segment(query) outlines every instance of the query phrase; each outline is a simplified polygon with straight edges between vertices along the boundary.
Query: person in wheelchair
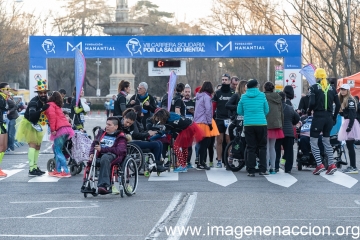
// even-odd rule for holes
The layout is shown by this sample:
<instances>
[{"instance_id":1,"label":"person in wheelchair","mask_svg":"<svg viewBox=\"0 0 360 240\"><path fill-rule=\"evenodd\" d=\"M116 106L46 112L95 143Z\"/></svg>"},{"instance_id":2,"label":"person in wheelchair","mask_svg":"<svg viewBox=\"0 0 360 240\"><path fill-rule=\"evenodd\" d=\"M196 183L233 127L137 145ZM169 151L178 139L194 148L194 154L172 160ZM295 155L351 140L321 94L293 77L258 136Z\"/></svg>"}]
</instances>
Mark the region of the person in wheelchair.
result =
<instances>
[{"instance_id":1,"label":"person in wheelchair","mask_svg":"<svg viewBox=\"0 0 360 240\"><path fill-rule=\"evenodd\" d=\"M310 132L312 120L312 118L314 117L305 115L301 117L301 124L299 138L298 143L299 149L303 154L301 158L299 160L303 163L310 163L311 158L310 157L310 148L311 150L310 141ZM322 136L320 135L318 139L318 144L321 156L325 155L324 154L324 147L322 143ZM315 161L314 163L310 165L316 165Z\"/></svg>"},{"instance_id":2,"label":"person in wheelchair","mask_svg":"<svg viewBox=\"0 0 360 240\"><path fill-rule=\"evenodd\" d=\"M155 135L157 132L152 130L146 131L142 130L144 129L142 123L141 118L142 112L140 108L136 107L137 111L132 108L126 109L123 113L123 117L119 119L121 127L126 134L130 134L133 140L133 143L140 147L142 150L149 149L153 153L155 158L156 172L163 172L169 169L164 167L161 155L162 153L163 146L161 142L157 141L150 142L148 141L150 137ZM138 117L140 121L137 121ZM149 169L151 170L155 170L155 169Z\"/></svg>"},{"instance_id":3,"label":"person in wheelchair","mask_svg":"<svg viewBox=\"0 0 360 240\"><path fill-rule=\"evenodd\" d=\"M100 170L98 178L98 194L119 193L115 186L111 186L110 180L111 165L115 164L120 163L125 159L127 152L127 139L124 132L120 129L120 122L119 118L115 117L108 117L107 120L105 130L100 129L96 137L91 146L89 159L90 161L93 159L95 150L97 151L97 159L100 163Z\"/></svg>"}]
</instances>

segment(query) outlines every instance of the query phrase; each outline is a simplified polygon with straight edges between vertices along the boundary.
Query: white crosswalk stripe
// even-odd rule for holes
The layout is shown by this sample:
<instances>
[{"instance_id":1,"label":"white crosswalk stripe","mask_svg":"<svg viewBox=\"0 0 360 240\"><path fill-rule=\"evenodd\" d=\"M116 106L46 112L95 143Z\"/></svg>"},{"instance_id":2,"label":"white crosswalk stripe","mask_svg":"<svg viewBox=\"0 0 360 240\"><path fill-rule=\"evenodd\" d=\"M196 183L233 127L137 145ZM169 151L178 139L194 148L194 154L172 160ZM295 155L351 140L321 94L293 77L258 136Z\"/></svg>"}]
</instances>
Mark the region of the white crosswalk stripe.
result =
<instances>
[{"instance_id":1,"label":"white crosswalk stripe","mask_svg":"<svg viewBox=\"0 0 360 240\"><path fill-rule=\"evenodd\" d=\"M209 181L222 186L225 187L233 183L237 182L237 178L236 177L232 171L226 171L225 168L214 168L209 171L205 171L207 176L208 180Z\"/></svg>"},{"instance_id":2,"label":"white crosswalk stripe","mask_svg":"<svg viewBox=\"0 0 360 240\"><path fill-rule=\"evenodd\" d=\"M8 176L4 178L0 178L0 181L8 178L24 170L22 169L13 169L7 170L3 169L3 173L4 171L7 175Z\"/></svg>"},{"instance_id":3,"label":"white crosswalk stripe","mask_svg":"<svg viewBox=\"0 0 360 240\"><path fill-rule=\"evenodd\" d=\"M344 173L337 171L332 175L326 175L323 171L320 175L331 182L335 183L348 188L352 188L358 181L358 180Z\"/></svg>"},{"instance_id":4,"label":"white crosswalk stripe","mask_svg":"<svg viewBox=\"0 0 360 240\"><path fill-rule=\"evenodd\" d=\"M56 177L50 176L49 176L47 171L46 170L45 174L41 175L42 176L33 177L27 182L40 182L44 183L45 182L57 182L61 179Z\"/></svg>"},{"instance_id":5,"label":"white crosswalk stripe","mask_svg":"<svg viewBox=\"0 0 360 240\"><path fill-rule=\"evenodd\" d=\"M287 188L291 186L298 181L297 180L297 179L291 175L286 173L281 169L278 170L280 171L276 174L267 175L265 176L268 181L275 184L283 187L287 187Z\"/></svg>"}]
</instances>

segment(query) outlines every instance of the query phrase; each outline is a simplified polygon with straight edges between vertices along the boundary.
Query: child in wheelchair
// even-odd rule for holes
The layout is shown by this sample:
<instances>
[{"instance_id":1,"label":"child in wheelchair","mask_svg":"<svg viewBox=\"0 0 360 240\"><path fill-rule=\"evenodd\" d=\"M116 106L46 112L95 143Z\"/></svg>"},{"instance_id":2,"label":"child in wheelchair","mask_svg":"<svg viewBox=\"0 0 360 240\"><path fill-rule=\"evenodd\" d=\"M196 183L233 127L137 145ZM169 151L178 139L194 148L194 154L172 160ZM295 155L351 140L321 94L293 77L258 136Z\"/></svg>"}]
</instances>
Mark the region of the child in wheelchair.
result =
<instances>
[{"instance_id":1,"label":"child in wheelchair","mask_svg":"<svg viewBox=\"0 0 360 240\"><path fill-rule=\"evenodd\" d=\"M98 184L97 182L98 194L104 194L113 193L118 194L119 192L116 188L111 182L111 167L116 164L119 164L125 159L127 150L127 139L123 131L119 127L119 119L116 117L109 117L107 120L105 130L100 129L96 137L91 146L89 160L87 168L91 165L92 161L96 161L96 166L99 167Z\"/></svg>"}]
</instances>

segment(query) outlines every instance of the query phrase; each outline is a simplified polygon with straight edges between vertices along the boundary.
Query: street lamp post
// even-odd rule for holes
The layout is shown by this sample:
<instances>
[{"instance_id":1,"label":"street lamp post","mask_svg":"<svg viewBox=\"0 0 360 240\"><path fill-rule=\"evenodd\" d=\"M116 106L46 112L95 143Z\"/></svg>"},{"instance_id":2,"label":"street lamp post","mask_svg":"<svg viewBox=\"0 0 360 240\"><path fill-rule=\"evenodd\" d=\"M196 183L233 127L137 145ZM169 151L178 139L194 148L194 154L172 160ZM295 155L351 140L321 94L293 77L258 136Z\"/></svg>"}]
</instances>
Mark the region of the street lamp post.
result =
<instances>
[{"instance_id":1,"label":"street lamp post","mask_svg":"<svg viewBox=\"0 0 360 240\"><path fill-rule=\"evenodd\" d=\"M96 96L98 96L98 98L101 94L99 86L99 67L101 63L101 60L100 62L98 57L97 59L98 60L94 63L97 64L97 85Z\"/></svg>"}]
</instances>

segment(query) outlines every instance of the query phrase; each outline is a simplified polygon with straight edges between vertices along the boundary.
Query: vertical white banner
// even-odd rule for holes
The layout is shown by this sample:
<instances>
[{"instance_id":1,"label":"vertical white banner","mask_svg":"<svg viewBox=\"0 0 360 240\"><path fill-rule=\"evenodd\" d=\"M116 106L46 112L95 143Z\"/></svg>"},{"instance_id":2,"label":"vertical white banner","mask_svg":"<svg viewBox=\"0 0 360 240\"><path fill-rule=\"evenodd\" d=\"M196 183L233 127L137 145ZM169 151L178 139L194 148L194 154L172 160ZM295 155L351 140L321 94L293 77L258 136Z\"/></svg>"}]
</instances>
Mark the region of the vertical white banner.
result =
<instances>
[{"instance_id":1,"label":"vertical white banner","mask_svg":"<svg viewBox=\"0 0 360 240\"><path fill-rule=\"evenodd\" d=\"M294 99L291 101L293 105L294 109L297 109L301 98L302 90L302 78L300 72L299 74L300 69L284 69L284 87L288 85L290 85L293 87L294 91Z\"/></svg>"}]
</instances>

